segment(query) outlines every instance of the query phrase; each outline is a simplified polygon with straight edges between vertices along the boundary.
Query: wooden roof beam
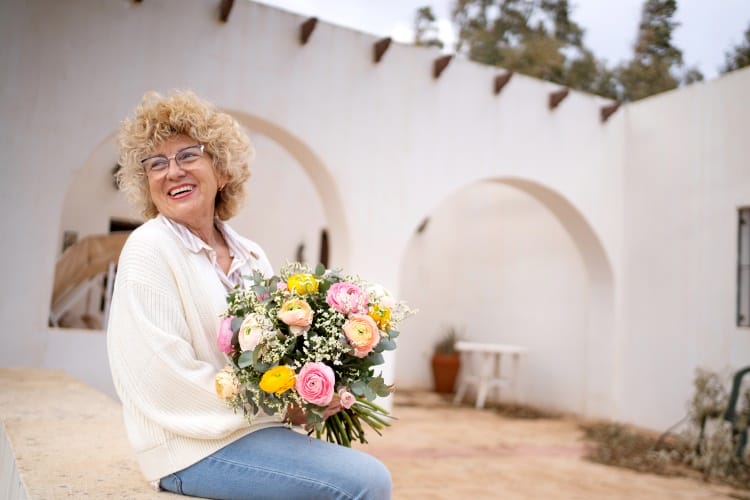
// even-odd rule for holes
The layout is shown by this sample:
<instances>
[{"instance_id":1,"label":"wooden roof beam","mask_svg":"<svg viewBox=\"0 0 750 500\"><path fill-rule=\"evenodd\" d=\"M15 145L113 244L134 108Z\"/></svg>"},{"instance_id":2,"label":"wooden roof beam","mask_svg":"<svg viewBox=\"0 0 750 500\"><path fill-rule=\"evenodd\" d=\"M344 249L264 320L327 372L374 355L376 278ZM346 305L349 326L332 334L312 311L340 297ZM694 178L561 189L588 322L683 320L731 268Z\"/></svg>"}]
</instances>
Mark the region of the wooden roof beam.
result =
<instances>
[{"instance_id":1,"label":"wooden roof beam","mask_svg":"<svg viewBox=\"0 0 750 500\"><path fill-rule=\"evenodd\" d=\"M374 63L379 63L385 53L388 49L392 41L390 37L386 37L381 39L374 44Z\"/></svg>"},{"instance_id":2,"label":"wooden roof beam","mask_svg":"<svg viewBox=\"0 0 750 500\"><path fill-rule=\"evenodd\" d=\"M509 81L513 74L512 70L494 77L494 95L498 95Z\"/></svg>"},{"instance_id":3,"label":"wooden roof beam","mask_svg":"<svg viewBox=\"0 0 750 500\"><path fill-rule=\"evenodd\" d=\"M433 78L438 79L442 73L446 68L452 59L452 55L444 55L434 60L433 65Z\"/></svg>"},{"instance_id":4,"label":"wooden roof beam","mask_svg":"<svg viewBox=\"0 0 750 500\"><path fill-rule=\"evenodd\" d=\"M620 106L621 102L617 101L613 103L605 106L600 107L600 118L602 123L606 122L610 116L616 112Z\"/></svg>"},{"instance_id":5,"label":"wooden roof beam","mask_svg":"<svg viewBox=\"0 0 750 500\"><path fill-rule=\"evenodd\" d=\"M550 110L554 110L569 94L569 88L564 88L554 92L549 93L548 105Z\"/></svg>"},{"instance_id":6,"label":"wooden roof beam","mask_svg":"<svg viewBox=\"0 0 750 500\"><path fill-rule=\"evenodd\" d=\"M234 0L221 0L219 11L219 18L222 22L226 23L227 22L233 6Z\"/></svg>"},{"instance_id":7,"label":"wooden roof beam","mask_svg":"<svg viewBox=\"0 0 750 500\"><path fill-rule=\"evenodd\" d=\"M318 20L317 17L312 17L303 22L300 27L300 34L299 39L301 44L304 45L307 43L313 32L316 26Z\"/></svg>"}]
</instances>

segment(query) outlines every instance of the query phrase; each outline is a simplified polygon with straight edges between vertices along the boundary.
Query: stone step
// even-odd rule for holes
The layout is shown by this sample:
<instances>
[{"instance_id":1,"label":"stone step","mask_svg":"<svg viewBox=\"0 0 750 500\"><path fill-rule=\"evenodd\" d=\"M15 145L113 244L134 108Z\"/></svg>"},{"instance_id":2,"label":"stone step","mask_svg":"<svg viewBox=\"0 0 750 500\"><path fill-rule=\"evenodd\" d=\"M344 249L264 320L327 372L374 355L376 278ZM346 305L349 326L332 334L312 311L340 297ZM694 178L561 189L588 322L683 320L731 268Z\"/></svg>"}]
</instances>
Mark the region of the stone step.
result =
<instances>
[{"instance_id":1,"label":"stone step","mask_svg":"<svg viewBox=\"0 0 750 500\"><path fill-rule=\"evenodd\" d=\"M2 499L105 498L163 499L178 496L153 490L141 475L126 437L119 403L78 381L63 371L1 368L0 374L0 495Z\"/></svg>"}]
</instances>

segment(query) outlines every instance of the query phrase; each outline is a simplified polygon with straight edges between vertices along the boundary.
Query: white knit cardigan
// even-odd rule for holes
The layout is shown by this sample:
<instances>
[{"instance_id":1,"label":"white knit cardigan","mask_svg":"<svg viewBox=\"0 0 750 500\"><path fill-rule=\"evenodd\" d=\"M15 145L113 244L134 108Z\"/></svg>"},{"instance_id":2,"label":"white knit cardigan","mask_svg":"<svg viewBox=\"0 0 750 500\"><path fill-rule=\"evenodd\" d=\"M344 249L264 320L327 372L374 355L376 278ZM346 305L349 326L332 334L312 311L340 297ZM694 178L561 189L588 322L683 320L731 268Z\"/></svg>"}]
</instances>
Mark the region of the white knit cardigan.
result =
<instances>
[{"instance_id":1,"label":"white knit cardigan","mask_svg":"<svg viewBox=\"0 0 750 500\"><path fill-rule=\"evenodd\" d=\"M135 230L128 239L121 253L111 307L107 335L108 354L115 387L122 403L126 430L140 467L147 480L154 481L193 464L252 431L281 424L277 418L258 416L251 427L242 414L234 414L217 395L214 388L214 375L226 365L226 358L217 346L216 339L221 314L226 306L226 291L206 254L189 251L175 233L153 218ZM255 269L267 275L272 273L271 265L259 246L243 238L242 242ZM249 256L253 251L259 258Z\"/></svg>"}]
</instances>

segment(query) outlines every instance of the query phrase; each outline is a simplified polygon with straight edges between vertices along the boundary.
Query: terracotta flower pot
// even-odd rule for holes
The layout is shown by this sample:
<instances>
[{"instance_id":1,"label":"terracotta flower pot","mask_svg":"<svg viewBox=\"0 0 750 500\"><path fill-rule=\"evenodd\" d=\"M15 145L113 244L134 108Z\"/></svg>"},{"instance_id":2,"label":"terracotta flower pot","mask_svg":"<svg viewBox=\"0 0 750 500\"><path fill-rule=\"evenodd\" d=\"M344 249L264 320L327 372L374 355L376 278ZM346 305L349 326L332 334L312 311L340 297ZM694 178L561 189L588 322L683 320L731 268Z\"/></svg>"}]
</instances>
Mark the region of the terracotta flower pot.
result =
<instances>
[{"instance_id":1,"label":"terracotta flower pot","mask_svg":"<svg viewBox=\"0 0 750 500\"><path fill-rule=\"evenodd\" d=\"M434 353L431 361L435 393L453 393L455 389L456 380L458 376L460 365L460 355L457 353Z\"/></svg>"}]
</instances>

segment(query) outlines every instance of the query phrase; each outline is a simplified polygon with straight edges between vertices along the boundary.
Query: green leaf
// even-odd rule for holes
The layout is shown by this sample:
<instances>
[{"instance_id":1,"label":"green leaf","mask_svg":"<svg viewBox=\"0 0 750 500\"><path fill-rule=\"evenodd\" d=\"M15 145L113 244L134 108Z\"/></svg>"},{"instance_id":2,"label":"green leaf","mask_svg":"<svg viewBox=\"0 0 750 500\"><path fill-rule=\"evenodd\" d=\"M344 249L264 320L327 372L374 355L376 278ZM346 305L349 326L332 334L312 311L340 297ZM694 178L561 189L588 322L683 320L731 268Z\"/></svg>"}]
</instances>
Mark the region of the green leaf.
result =
<instances>
[{"instance_id":1,"label":"green leaf","mask_svg":"<svg viewBox=\"0 0 750 500\"><path fill-rule=\"evenodd\" d=\"M372 351L365 359L367 363L373 366L382 364L384 363L384 359L383 355L379 352Z\"/></svg>"},{"instance_id":2,"label":"green leaf","mask_svg":"<svg viewBox=\"0 0 750 500\"><path fill-rule=\"evenodd\" d=\"M253 414L257 413L258 409L258 408L254 401L253 402L254 395L251 390L246 390L245 393L246 398L248 406L249 406L251 411Z\"/></svg>"},{"instance_id":3,"label":"green leaf","mask_svg":"<svg viewBox=\"0 0 750 500\"><path fill-rule=\"evenodd\" d=\"M237 361L237 365L241 368L245 368L253 364L253 360L254 352L252 351L244 351L239 357Z\"/></svg>"},{"instance_id":4,"label":"green leaf","mask_svg":"<svg viewBox=\"0 0 750 500\"><path fill-rule=\"evenodd\" d=\"M270 369L272 365L267 363L263 363L259 361L258 356L259 349L252 350L251 363L254 369L262 373L264 373Z\"/></svg>"},{"instance_id":5,"label":"green leaf","mask_svg":"<svg viewBox=\"0 0 750 500\"><path fill-rule=\"evenodd\" d=\"M397 346L396 347L396 342L386 337L382 337L375 349L376 352L388 351L395 350Z\"/></svg>"},{"instance_id":6,"label":"green leaf","mask_svg":"<svg viewBox=\"0 0 750 500\"><path fill-rule=\"evenodd\" d=\"M267 415L273 415L275 414L275 410L269 406L266 400L266 397L261 396L259 399L258 403L260 407L264 412Z\"/></svg>"},{"instance_id":7,"label":"green leaf","mask_svg":"<svg viewBox=\"0 0 750 500\"><path fill-rule=\"evenodd\" d=\"M319 282L319 284L318 293L324 297L325 297L328 291L332 284L329 280L323 280Z\"/></svg>"},{"instance_id":8,"label":"green leaf","mask_svg":"<svg viewBox=\"0 0 750 500\"><path fill-rule=\"evenodd\" d=\"M231 319L230 327L233 333L236 335L238 334L240 327L245 318L241 317L233 317L232 321Z\"/></svg>"},{"instance_id":9,"label":"green leaf","mask_svg":"<svg viewBox=\"0 0 750 500\"><path fill-rule=\"evenodd\" d=\"M387 385L381 376L379 376L370 380L368 385L372 391L374 391L378 396L383 397L390 395L391 391L391 386Z\"/></svg>"},{"instance_id":10,"label":"green leaf","mask_svg":"<svg viewBox=\"0 0 750 500\"><path fill-rule=\"evenodd\" d=\"M369 400L374 400L377 395L377 394L369 385L365 385L364 390L364 397Z\"/></svg>"},{"instance_id":11,"label":"green leaf","mask_svg":"<svg viewBox=\"0 0 750 500\"><path fill-rule=\"evenodd\" d=\"M361 380L356 380L351 386L351 390L354 395L359 396L364 396L365 392L367 386L365 382Z\"/></svg>"},{"instance_id":12,"label":"green leaf","mask_svg":"<svg viewBox=\"0 0 750 500\"><path fill-rule=\"evenodd\" d=\"M326 268L322 263L318 263L315 269L314 275L318 277L319 277L323 276L326 270Z\"/></svg>"}]
</instances>

